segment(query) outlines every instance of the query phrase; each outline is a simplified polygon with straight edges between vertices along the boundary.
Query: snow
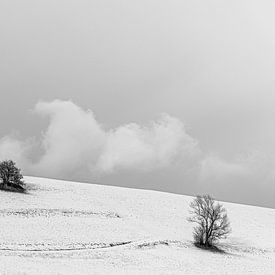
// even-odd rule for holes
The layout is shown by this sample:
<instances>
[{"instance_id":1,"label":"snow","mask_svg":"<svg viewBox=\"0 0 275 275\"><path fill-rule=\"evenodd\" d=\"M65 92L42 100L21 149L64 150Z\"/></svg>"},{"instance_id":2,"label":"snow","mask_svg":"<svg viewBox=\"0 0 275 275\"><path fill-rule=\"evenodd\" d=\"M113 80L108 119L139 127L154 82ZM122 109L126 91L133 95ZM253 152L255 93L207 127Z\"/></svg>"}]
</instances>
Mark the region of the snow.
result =
<instances>
[{"instance_id":1,"label":"snow","mask_svg":"<svg viewBox=\"0 0 275 275\"><path fill-rule=\"evenodd\" d=\"M99 185L69 182L43 178L25 177L25 182L30 185L31 189L28 194L23 194L0 191L0 225L1 229L0 242L0 273L11 274L17 273L36 274L108 274L112 273L127 274L143 273L148 274L242 274L248 273L255 274L274 274L275 264L275 209L271 209L230 203L222 203L227 210L233 231L229 238L221 242L220 247L225 253L212 252L199 249L192 244L192 231L193 225L187 222L189 204L193 197L161 192L131 189Z\"/></svg>"}]
</instances>

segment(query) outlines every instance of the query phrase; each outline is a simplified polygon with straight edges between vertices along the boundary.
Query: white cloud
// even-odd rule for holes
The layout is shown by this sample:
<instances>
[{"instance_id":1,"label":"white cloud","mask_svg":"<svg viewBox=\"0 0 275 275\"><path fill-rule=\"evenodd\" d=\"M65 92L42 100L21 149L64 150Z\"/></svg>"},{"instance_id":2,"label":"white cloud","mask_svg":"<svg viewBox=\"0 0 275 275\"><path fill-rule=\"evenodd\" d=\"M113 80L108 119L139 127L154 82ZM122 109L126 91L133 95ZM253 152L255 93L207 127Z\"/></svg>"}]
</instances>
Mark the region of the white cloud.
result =
<instances>
[{"instance_id":1,"label":"white cloud","mask_svg":"<svg viewBox=\"0 0 275 275\"><path fill-rule=\"evenodd\" d=\"M202 182L219 180L221 183L225 180L232 179L232 177L240 176L244 176L248 174L249 170L246 164L236 161L231 161L233 162L226 161L216 155L209 155L202 159L201 162L200 181Z\"/></svg>"},{"instance_id":2,"label":"white cloud","mask_svg":"<svg viewBox=\"0 0 275 275\"><path fill-rule=\"evenodd\" d=\"M218 184L222 184L223 185L228 184L230 185L238 183L244 185L250 183L251 187L255 183L263 185L268 182L274 179L274 172L275 160L272 155L257 151L251 151L248 153L243 153L236 156L236 158L230 161L227 161L216 155L209 155L204 157L200 162L200 171L199 178L201 183L209 183L214 186Z\"/></svg>"},{"instance_id":3,"label":"white cloud","mask_svg":"<svg viewBox=\"0 0 275 275\"><path fill-rule=\"evenodd\" d=\"M183 123L179 120L164 113L156 122L152 122L149 126L143 127L135 123L133 123L121 126L114 130L111 130L107 135L107 141L98 163L98 168L105 172L112 172L117 169L153 170L153 169L166 167L180 161L193 158L198 152L198 146L196 140L189 136L185 131Z\"/></svg>"},{"instance_id":4,"label":"white cloud","mask_svg":"<svg viewBox=\"0 0 275 275\"><path fill-rule=\"evenodd\" d=\"M87 179L94 180L103 175L127 171L134 174L154 171L154 174L165 171L169 172L173 171L181 177L178 181L187 181L191 185L195 183L216 186L221 184L223 186L238 182L261 182L265 180L271 182L274 177L274 160L263 154L257 153L242 155L231 161L227 161L216 155L206 155L201 152L197 141L186 132L184 125L180 120L167 114L163 114L156 120L144 125L133 123L122 125L114 129L104 129L90 110L85 111L70 101L55 100L51 102L40 102L35 107L35 113L49 118L49 125L43 134L39 137L22 141L12 136L8 136L0 139L0 160L7 159L14 159L22 169L24 173L39 176L62 178L77 180ZM190 178L190 174L197 175Z\"/></svg>"},{"instance_id":5,"label":"white cloud","mask_svg":"<svg viewBox=\"0 0 275 275\"><path fill-rule=\"evenodd\" d=\"M25 175L29 175L49 177L80 181L101 181L113 184L157 189L189 194L200 193L210 193L222 199L230 200L234 199L248 203L257 203L261 205L264 197L268 205L273 205L272 189L274 191L275 167L274 151L269 154L254 152L237 156L233 159L227 160L217 155L205 153L201 151L197 141L186 132L184 125L179 119L166 114L161 115L158 119L143 125L132 123L122 125L114 129L104 129L96 119L92 111L82 109L70 101L55 100L51 102L39 102L35 107L35 113L49 119L49 125L41 136L24 140L20 140L13 135L0 138L0 161L6 159L14 159Z\"/></svg>"},{"instance_id":6,"label":"white cloud","mask_svg":"<svg viewBox=\"0 0 275 275\"><path fill-rule=\"evenodd\" d=\"M99 174L110 173L124 169L129 169L141 171L147 171L164 168L179 163L188 165L189 161L199 154L199 149L196 140L189 136L186 132L183 123L178 119L166 114L161 115L159 119L144 126L133 123L120 126L116 129L104 130L100 123L96 120L92 110L85 111L70 101L65 101L55 100L51 102L39 102L34 109L37 114L49 117L49 125L45 132L40 138L40 142L42 149L42 153L36 162L27 159L26 151L36 150L35 144L31 145L15 139L5 138L0 141L0 159L9 158L17 160L26 167L25 171L32 174L51 177L75 178L83 176Z\"/></svg>"},{"instance_id":7,"label":"white cloud","mask_svg":"<svg viewBox=\"0 0 275 275\"><path fill-rule=\"evenodd\" d=\"M56 100L52 102L41 102L36 105L35 110L37 114L50 116L50 123L45 133L42 138L42 144L44 152L39 161L34 165L33 169L44 175L67 177L76 173L77 174L81 173L81 170L87 170L89 166L94 166L105 143L106 135L101 126L96 120L91 110L85 111L80 108L70 101L64 101Z\"/></svg>"}]
</instances>

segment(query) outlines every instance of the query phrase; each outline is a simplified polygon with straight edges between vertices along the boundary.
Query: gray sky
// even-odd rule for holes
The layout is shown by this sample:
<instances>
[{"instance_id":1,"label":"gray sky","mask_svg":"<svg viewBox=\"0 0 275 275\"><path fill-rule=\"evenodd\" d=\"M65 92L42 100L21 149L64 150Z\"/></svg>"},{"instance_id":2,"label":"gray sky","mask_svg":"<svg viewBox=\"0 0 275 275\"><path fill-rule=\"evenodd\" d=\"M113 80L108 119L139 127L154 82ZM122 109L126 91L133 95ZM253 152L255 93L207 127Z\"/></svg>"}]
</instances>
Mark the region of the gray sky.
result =
<instances>
[{"instance_id":1,"label":"gray sky","mask_svg":"<svg viewBox=\"0 0 275 275\"><path fill-rule=\"evenodd\" d=\"M210 193L221 199L274 207L275 179L275 127L274 123L275 107L274 79L275 63L275 1L173 1L82 1L29 1L1 0L0 5L0 32L1 36L0 51L0 107L2 147L1 158L13 156L22 166L25 173L77 180L97 180L105 184L109 184L162 190L187 194ZM79 120L103 129L102 136L108 136L106 143L102 154L85 148L78 154L80 159L88 159L89 167L84 171L78 168L81 162L72 162L55 173L49 172L49 158L68 151L54 151L56 138L55 127L66 128L60 115L65 105L67 115L73 120L77 105L85 115L77 114ZM164 112L186 126L179 139L191 146L185 135L198 142L195 151L201 151L194 157L184 151L184 161L175 164L176 152L180 147L173 147L173 157L167 165L158 155L158 149L166 145L160 142L157 135L159 127L154 127L150 121L157 121L158 125L169 125L169 131L177 131L177 126L172 126L164 119L158 117ZM125 137L124 127L134 121L142 130L130 129L136 141L151 152L127 166L125 154L118 163L113 160L117 153L107 148L114 146L119 152L130 149L123 146ZM61 138L75 137L74 131L83 126L75 125ZM145 160L149 166L141 170L133 168ZM94 139L93 128L89 126L91 132L87 137L87 144ZM86 117L88 109L92 110L95 117ZM106 171L94 172L94 165ZM35 105L41 101L47 102L47 106ZM94 156L82 156L87 150ZM125 145L133 141L127 136ZM22 147L31 147L26 154ZM143 154L135 148L133 154ZM66 105L67 100L72 100L71 105ZM54 103L54 99L60 99L60 103ZM75 173L68 174L68 168ZM113 163L109 165L111 154Z\"/></svg>"}]
</instances>

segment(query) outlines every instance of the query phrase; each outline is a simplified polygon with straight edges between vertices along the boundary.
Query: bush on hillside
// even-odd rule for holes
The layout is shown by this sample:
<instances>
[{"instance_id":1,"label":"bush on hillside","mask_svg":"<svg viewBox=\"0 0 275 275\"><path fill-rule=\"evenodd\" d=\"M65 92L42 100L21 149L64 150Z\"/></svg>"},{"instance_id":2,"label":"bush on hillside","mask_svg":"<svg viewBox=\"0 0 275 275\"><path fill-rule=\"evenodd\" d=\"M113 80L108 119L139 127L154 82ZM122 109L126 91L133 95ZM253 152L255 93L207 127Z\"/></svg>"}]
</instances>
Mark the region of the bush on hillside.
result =
<instances>
[{"instance_id":1,"label":"bush on hillside","mask_svg":"<svg viewBox=\"0 0 275 275\"><path fill-rule=\"evenodd\" d=\"M0 188L6 190L23 192L25 189L22 175L19 168L17 168L15 163L11 160L6 160L1 162L0 163Z\"/></svg>"},{"instance_id":2,"label":"bush on hillside","mask_svg":"<svg viewBox=\"0 0 275 275\"><path fill-rule=\"evenodd\" d=\"M220 204L216 202L213 198L208 195L198 196L190 203L191 210L190 211L191 217L188 218L188 221L198 224L194 229L194 233L193 233L195 244L206 247L213 247L219 239L226 238L231 231L229 222L225 208Z\"/></svg>"}]
</instances>

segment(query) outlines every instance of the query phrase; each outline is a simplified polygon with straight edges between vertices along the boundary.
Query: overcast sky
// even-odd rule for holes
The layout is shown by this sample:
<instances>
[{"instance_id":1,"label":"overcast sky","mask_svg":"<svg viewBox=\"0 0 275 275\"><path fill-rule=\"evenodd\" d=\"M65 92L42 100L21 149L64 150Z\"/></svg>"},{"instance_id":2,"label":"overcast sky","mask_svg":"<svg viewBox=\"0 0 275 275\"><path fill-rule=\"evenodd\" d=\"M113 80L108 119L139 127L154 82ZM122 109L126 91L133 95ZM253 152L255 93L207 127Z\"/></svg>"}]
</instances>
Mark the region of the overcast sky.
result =
<instances>
[{"instance_id":1,"label":"overcast sky","mask_svg":"<svg viewBox=\"0 0 275 275\"><path fill-rule=\"evenodd\" d=\"M275 1L221 1L181 1L170 0L110 1L74 1L0 0L0 96L0 159L13 158L22 167L25 174L132 187L161 190L185 194L209 193L220 199L265 206L274 207L275 181L275 76Z\"/></svg>"}]
</instances>

